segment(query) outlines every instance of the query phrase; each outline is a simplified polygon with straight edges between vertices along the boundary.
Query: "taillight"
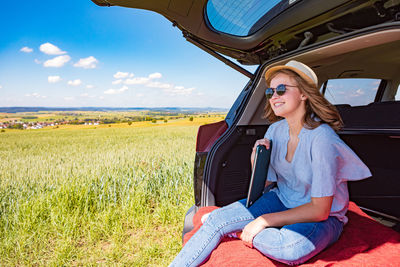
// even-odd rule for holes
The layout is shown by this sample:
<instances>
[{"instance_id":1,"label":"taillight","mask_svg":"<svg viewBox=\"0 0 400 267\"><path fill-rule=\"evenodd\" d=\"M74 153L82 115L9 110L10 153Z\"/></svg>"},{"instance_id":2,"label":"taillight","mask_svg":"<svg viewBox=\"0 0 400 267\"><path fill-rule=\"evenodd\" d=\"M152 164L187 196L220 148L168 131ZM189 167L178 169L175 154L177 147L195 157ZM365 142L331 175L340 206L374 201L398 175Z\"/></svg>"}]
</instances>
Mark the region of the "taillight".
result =
<instances>
[{"instance_id":1,"label":"taillight","mask_svg":"<svg viewBox=\"0 0 400 267\"><path fill-rule=\"evenodd\" d=\"M224 119L223 121L218 122L210 124L208 124L200 126L198 132L197 137L196 148L196 152L208 152L211 148L211 147L220 136L225 132L228 127L228 126Z\"/></svg>"}]
</instances>

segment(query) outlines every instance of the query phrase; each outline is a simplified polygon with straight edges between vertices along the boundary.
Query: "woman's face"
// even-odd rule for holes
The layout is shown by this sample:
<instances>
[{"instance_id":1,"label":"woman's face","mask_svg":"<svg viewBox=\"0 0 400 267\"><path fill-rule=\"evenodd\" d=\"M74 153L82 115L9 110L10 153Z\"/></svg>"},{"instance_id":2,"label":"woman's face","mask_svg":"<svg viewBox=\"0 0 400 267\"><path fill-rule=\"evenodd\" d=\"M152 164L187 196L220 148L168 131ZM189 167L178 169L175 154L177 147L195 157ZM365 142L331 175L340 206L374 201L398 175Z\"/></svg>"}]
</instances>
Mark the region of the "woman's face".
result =
<instances>
[{"instance_id":1,"label":"woman's face","mask_svg":"<svg viewBox=\"0 0 400 267\"><path fill-rule=\"evenodd\" d=\"M305 104L306 96L301 93L298 87L296 80L286 74L282 73L278 73L270 82L270 87L275 89L278 85L282 84L291 86L286 86L286 92L281 96L275 93L273 95L269 100L270 105L276 116L287 118L302 118L305 112Z\"/></svg>"}]
</instances>

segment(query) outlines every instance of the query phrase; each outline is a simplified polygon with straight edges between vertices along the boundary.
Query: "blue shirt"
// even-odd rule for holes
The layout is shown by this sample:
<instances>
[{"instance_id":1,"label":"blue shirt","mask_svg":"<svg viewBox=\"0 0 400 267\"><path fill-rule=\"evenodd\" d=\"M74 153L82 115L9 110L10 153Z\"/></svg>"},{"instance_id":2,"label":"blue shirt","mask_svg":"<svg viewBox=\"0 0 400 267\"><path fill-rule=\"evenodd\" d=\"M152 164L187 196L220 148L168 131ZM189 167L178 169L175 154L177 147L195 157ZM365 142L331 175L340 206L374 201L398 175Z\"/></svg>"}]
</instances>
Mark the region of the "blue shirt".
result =
<instances>
[{"instance_id":1,"label":"blue shirt","mask_svg":"<svg viewBox=\"0 0 400 267\"><path fill-rule=\"evenodd\" d=\"M330 216L335 216L342 222L347 223L346 213L348 208L349 196L347 186L347 181L360 180L371 176L371 172L368 168L360 159L340 138L328 124L322 124L314 129L308 129L303 127L298 136L299 141L291 162L286 161L287 148L287 144L289 140L289 127L287 121L284 119L270 125L264 137L273 141L270 164L268 171L268 181L277 182L277 187L273 189L277 194L279 198L287 208L293 208L310 202L312 197L320 197L333 196L333 201Z\"/></svg>"}]
</instances>

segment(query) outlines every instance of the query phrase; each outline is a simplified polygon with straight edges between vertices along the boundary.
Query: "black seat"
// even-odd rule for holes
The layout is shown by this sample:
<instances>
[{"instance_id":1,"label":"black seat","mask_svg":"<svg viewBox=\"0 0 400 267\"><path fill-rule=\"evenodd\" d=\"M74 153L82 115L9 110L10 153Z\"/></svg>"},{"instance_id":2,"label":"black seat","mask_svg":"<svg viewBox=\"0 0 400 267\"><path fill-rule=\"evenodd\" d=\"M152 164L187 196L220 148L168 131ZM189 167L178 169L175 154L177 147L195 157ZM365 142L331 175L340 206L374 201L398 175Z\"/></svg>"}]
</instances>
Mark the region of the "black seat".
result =
<instances>
[{"instance_id":1,"label":"black seat","mask_svg":"<svg viewBox=\"0 0 400 267\"><path fill-rule=\"evenodd\" d=\"M350 146L370 169L373 176L368 179L356 182L349 183L350 198L360 206L366 208L399 218L400 218L400 179L398 175L400 171L399 157L400 153L400 101L389 101L385 102L374 103L364 106L337 105L338 110L341 115L345 125L343 129L339 132L340 137ZM361 131L354 131L354 129L360 129ZM373 131L362 131L367 129Z\"/></svg>"}]
</instances>

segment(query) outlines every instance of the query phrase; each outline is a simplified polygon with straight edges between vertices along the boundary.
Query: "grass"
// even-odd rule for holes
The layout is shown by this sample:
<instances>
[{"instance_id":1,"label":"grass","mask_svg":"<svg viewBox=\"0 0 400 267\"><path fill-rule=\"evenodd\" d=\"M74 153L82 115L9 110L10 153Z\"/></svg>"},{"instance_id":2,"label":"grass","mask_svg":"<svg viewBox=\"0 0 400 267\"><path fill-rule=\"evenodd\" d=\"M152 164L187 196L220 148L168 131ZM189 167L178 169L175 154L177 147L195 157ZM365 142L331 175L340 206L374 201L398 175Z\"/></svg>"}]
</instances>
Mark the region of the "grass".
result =
<instances>
[{"instance_id":1,"label":"grass","mask_svg":"<svg viewBox=\"0 0 400 267\"><path fill-rule=\"evenodd\" d=\"M110 265L153 266L166 266L181 249L181 232L185 212L193 203L192 179L196 133L199 126L207 121L196 119L192 122L182 121L152 124L112 125L112 127L68 127L56 129L30 130L8 130L0 134L0 237L0 266L11 266Z\"/></svg>"}]
</instances>

